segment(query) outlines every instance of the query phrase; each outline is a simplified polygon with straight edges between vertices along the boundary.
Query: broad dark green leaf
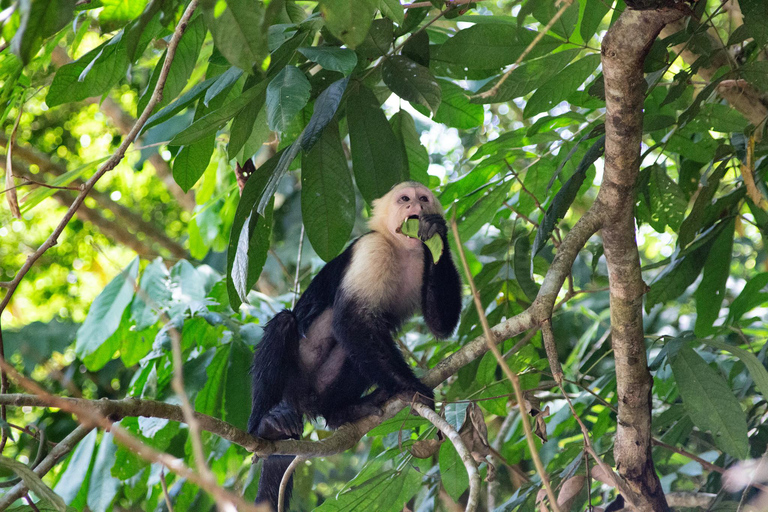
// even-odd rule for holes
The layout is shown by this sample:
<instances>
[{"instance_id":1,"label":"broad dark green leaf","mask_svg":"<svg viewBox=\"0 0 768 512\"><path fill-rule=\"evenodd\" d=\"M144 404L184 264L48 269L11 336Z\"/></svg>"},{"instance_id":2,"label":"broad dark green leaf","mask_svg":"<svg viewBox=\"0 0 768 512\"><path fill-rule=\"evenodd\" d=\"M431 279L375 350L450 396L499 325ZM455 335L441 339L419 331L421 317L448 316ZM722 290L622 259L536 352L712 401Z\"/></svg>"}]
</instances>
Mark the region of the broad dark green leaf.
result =
<instances>
[{"instance_id":1,"label":"broad dark green leaf","mask_svg":"<svg viewBox=\"0 0 768 512\"><path fill-rule=\"evenodd\" d=\"M565 68L579 52L579 50L566 50L536 59L523 62L513 70L499 88L497 93L489 98L476 98L471 101L478 103L493 103L510 101L523 96L535 90ZM480 89L479 93L485 92L493 87L500 79L491 81Z\"/></svg>"},{"instance_id":2,"label":"broad dark green leaf","mask_svg":"<svg viewBox=\"0 0 768 512\"><path fill-rule=\"evenodd\" d=\"M227 254L227 291L232 309L237 310L250 289L259 277L269 249L272 219L270 207L266 208L264 217L260 215L253 209L261 197L268 181L284 152L280 152L259 167L249 178L242 192L231 228ZM239 258L237 268L235 268L235 257Z\"/></svg>"},{"instance_id":3,"label":"broad dark green leaf","mask_svg":"<svg viewBox=\"0 0 768 512\"><path fill-rule=\"evenodd\" d=\"M43 41L67 25L72 18L76 0L23 0L18 3L20 17L19 26L11 42L11 50L17 55L25 66L35 56L42 46Z\"/></svg>"},{"instance_id":4,"label":"broad dark green leaf","mask_svg":"<svg viewBox=\"0 0 768 512\"><path fill-rule=\"evenodd\" d=\"M422 66L429 67L430 61L430 44L429 37L426 30L415 33L409 37L403 46L401 54Z\"/></svg>"},{"instance_id":5,"label":"broad dark green leaf","mask_svg":"<svg viewBox=\"0 0 768 512\"><path fill-rule=\"evenodd\" d=\"M714 332L713 323L717 320L726 291L726 283L729 276L734 238L735 220L731 219L725 223L724 227L716 239L708 255L703 270L703 278L694 295L696 302L696 319L694 331L697 337L706 337Z\"/></svg>"},{"instance_id":6,"label":"broad dark green leaf","mask_svg":"<svg viewBox=\"0 0 768 512\"><path fill-rule=\"evenodd\" d=\"M196 120L188 127L180 132L170 141L169 145L176 146L181 146L193 143L208 135L214 134L252 101L265 93L266 85L265 81L245 91L241 95L217 109Z\"/></svg>"},{"instance_id":7,"label":"broad dark green leaf","mask_svg":"<svg viewBox=\"0 0 768 512\"><path fill-rule=\"evenodd\" d=\"M521 54L537 35L535 31L517 27L510 24L477 24L469 28L458 31L439 48L438 55L439 60L451 63L471 69L495 69L514 63ZM530 59L549 54L562 43L549 36L544 36L525 58Z\"/></svg>"},{"instance_id":8,"label":"broad dark green leaf","mask_svg":"<svg viewBox=\"0 0 768 512\"><path fill-rule=\"evenodd\" d=\"M747 28L751 37L753 37L760 47L764 47L768 42L768 10L764 1L760 0L740 0L739 4L744 18L744 24ZM766 87L766 83L763 79L763 87Z\"/></svg>"},{"instance_id":9,"label":"broad dark green leaf","mask_svg":"<svg viewBox=\"0 0 768 512\"><path fill-rule=\"evenodd\" d=\"M260 146L266 139L264 134L269 131L266 121L266 112L264 108L265 99L265 95L261 95L254 99L239 112L235 116L230 127L230 138L227 147L228 155L230 159L237 157L239 162L243 162L252 156L256 152L250 147L245 154L240 155L241 151L245 149L252 136L256 137L256 144Z\"/></svg>"},{"instance_id":10,"label":"broad dark green leaf","mask_svg":"<svg viewBox=\"0 0 768 512\"><path fill-rule=\"evenodd\" d=\"M276 166L273 169L257 205L256 211L263 216L271 202L281 180L300 151L301 147L300 141L302 137L300 134L293 143L282 151Z\"/></svg>"},{"instance_id":11,"label":"broad dark green leaf","mask_svg":"<svg viewBox=\"0 0 768 512\"><path fill-rule=\"evenodd\" d=\"M320 506L314 509L319 512L364 512L374 510L384 512L395 512L401 510L406 502L410 500L421 486L422 476L419 472L406 465L402 471L378 469L375 473L366 475L368 480L352 484L348 490L339 494L333 499L328 499Z\"/></svg>"},{"instance_id":12,"label":"broad dark green leaf","mask_svg":"<svg viewBox=\"0 0 768 512\"><path fill-rule=\"evenodd\" d=\"M736 298L731 304L729 312L729 323L734 323L739 321L743 315L752 309L768 302L768 291L762 291L768 284L768 272L763 272L752 277L744 286L742 290Z\"/></svg>"},{"instance_id":13,"label":"broad dark green leaf","mask_svg":"<svg viewBox=\"0 0 768 512\"><path fill-rule=\"evenodd\" d=\"M417 130L412 116L404 110L400 110L389 119L394 133L403 146L406 157L407 165L406 172L404 178L417 181L426 185L429 181L428 169L429 165L429 156L425 147L421 144L419 134Z\"/></svg>"},{"instance_id":14,"label":"broad dark green leaf","mask_svg":"<svg viewBox=\"0 0 768 512\"><path fill-rule=\"evenodd\" d=\"M228 69L221 74L217 76L215 82L205 91L205 95L203 101L204 106L208 107L213 99L217 98L221 94L226 95L243 74L242 70L233 66ZM249 77L253 82L246 80L246 83L243 88L246 89L260 81L258 78Z\"/></svg>"},{"instance_id":15,"label":"broad dark green leaf","mask_svg":"<svg viewBox=\"0 0 768 512\"><path fill-rule=\"evenodd\" d=\"M469 478L465 467L458 453L451 442L445 442L441 445L438 457L441 481L446 491L455 502L458 502L461 496L467 489L469 485Z\"/></svg>"},{"instance_id":16,"label":"broad dark green leaf","mask_svg":"<svg viewBox=\"0 0 768 512\"><path fill-rule=\"evenodd\" d=\"M201 413L211 415L215 417L223 416L222 405L224 394L223 388L226 380L228 362L232 345L228 344L215 349L215 354L205 369L207 377L205 383L195 398L194 405L195 411Z\"/></svg>"},{"instance_id":17,"label":"broad dark green leaf","mask_svg":"<svg viewBox=\"0 0 768 512\"><path fill-rule=\"evenodd\" d=\"M186 192L191 189L204 173L209 163L214 150L215 141L215 137L213 134L189 144L182 146L173 161L173 177L177 184Z\"/></svg>"},{"instance_id":18,"label":"broad dark green leaf","mask_svg":"<svg viewBox=\"0 0 768 512\"><path fill-rule=\"evenodd\" d=\"M366 201L371 204L373 200L386 194L391 187L402 180L406 160L402 153L402 148L393 132L385 115L379 107L379 102L370 90L360 84L356 91L351 89L348 95L346 112L348 121L352 160L357 186Z\"/></svg>"},{"instance_id":19,"label":"broad dark green leaf","mask_svg":"<svg viewBox=\"0 0 768 512\"><path fill-rule=\"evenodd\" d=\"M494 215L502 205L509 192L509 185L502 183L491 185L486 194L473 201L471 206L463 216L459 219L458 228L460 238L464 243L468 240L486 224L491 222Z\"/></svg>"},{"instance_id":20,"label":"broad dark green leaf","mask_svg":"<svg viewBox=\"0 0 768 512\"><path fill-rule=\"evenodd\" d=\"M251 73L254 67L261 67L264 60L268 55L267 36L267 31L263 25L265 14L263 3L252 0L227 0L227 2L211 2L204 5L204 15L207 27L211 31L216 47L229 62L247 72Z\"/></svg>"},{"instance_id":21,"label":"broad dark green leaf","mask_svg":"<svg viewBox=\"0 0 768 512\"><path fill-rule=\"evenodd\" d=\"M169 287L169 274L161 258L157 258L144 269L139 284L139 289L131 305L131 320L135 325L136 330L143 330L154 324L159 318L161 309L171 297L171 291Z\"/></svg>"},{"instance_id":22,"label":"broad dark green leaf","mask_svg":"<svg viewBox=\"0 0 768 512\"><path fill-rule=\"evenodd\" d=\"M706 183L700 188L693 206L690 213L680 225L678 240L679 247L685 247L694 239L697 232L703 227L709 227L702 225L705 212L711 204L720 183L728 168L725 161L718 165L706 179Z\"/></svg>"},{"instance_id":23,"label":"broad dark green leaf","mask_svg":"<svg viewBox=\"0 0 768 512\"><path fill-rule=\"evenodd\" d=\"M428 68L420 65L403 56L393 56L385 60L382 69L382 77L386 85L395 93L402 98L413 103L425 106L434 114L440 104L441 98L441 88Z\"/></svg>"},{"instance_id":24,"label":"broad dark green leaf","mask_svg":"<svg viewBox=\"0 0 768 512\"><path fill-rule=\"evenodd\" d=\"M142 133L154 126L168 120L184 109L188 107L201 96L211 87L216 83L219 77L212 77L202 82L198 83L171 103L150 117L142 129Z\"/></svg>"},{"instance_id":25,"label":"broad dark green leaf","mask_svg":"<svg viewBox=\"0 0 768 512\"><path fill-rule=\"evenodd\" d=\"M580 162L574 173L557 193L547 210L537 230L532 251L532 257L536 256L545 246L558 221L564 217L573 202L576 198L586 177L586 173L592 164L605 152L605 136L601 136L590 148Z\"/></svg>"},{"instance_id":26,"label":"broad dark green leaf","mask_svg":"<svg viewBox=\"0 0 768 512\"><path fill-rule=\"evenodd\" d=\"M325 69L332 71L337 71L345 75L349 75L353 71L357 64L357 56L355 52L351 50L343 48L331 46L325 47L309 47L299 48L299 52L309 60L318 64Z\"/></svg>"},{"instance_id":27,"label":"broad dark green leaf","mask_svg":"<svg viewBox=\"0 0 768 512\"><path fill-rule=\"evenodd\" d=\"M339 254L346 244L354 226L356 209L354 188L336 123L332 123L325 128L314 147L303 156L301 179L302 183L301 202L302 216L308 237L316 253L325 261L329 261Z\"/></svg>"},{"instance_id":28,"label":"broad dark green leaf","mask_svg":"<svg viewBox=\"0 0 768 512\"><path fill-rule=\"evenodd\" d=\"M591 54L583 57L569 65L537 89L526 104L523 115L527 118L532 117L536 114L550 109L566 99L582 85L596 69L600 62L600 54Z\"/></svg>"},{"instance_id":29,"label":"broad dark green leaf","mask_svg":"<svg viewBox=\"0 0 768 512\"><path fill-rule=\"evenodd\" d=\"M158 110L166 105L176 98L186 86L193 71L199 55L206 32L202 16L198 16L190 22L179 43L164 86L162 98L155 108ZM137 111L139 115L143 112L151 97L156 85L166 58L167 53L165 51L156 65L145 90L138 102Z\"/></svg>"},{"instance_id":30,"label":"broad dark green leaf","mask_svg":"<svg viewBox=\"0 0 768 512\"><path fill-rule=\"evenodd\" d=\"M515 278L528 299L532 301L537 297L539 289L539 285L534 282L531 273L531 263L532 259L530 255L530 242L527 234L523 234L516 239L514 247L514 261L513 259Z\"/></svg>"},{"instance_id":31,"label":"broad dark green leaf","mask_svg":"<svg viewBox=\"0 0 768 512\"><path fill-rule=\"evenodd\" d=\"M678 185L670 179L664 166L656 164L651 167L648 186L650 198L650 215L649 224L658 232L663 233L667 225L676 231L680 228L687 206L685 196Z\"/></svg>"},{"instance_id":32,"label":"broad dark green leaf","mask_svg":"<svg viewBox=\"0 0 768 512\"><path fill-rule=\"evenodd\" d=\"M98 351L108 352L105 356L104 364L109 360L117 347L102 347L105 343L119 327L124 312L133 299L135 283L138 273L140 259L136 258L117 276L106 286L92 304L85 321L78 331L75 348L76 353L79 358L83 359L94 354ZM101 368L88 367L93 371Z\"/></svg>"},{"instance_id":33,"label":"broad dark green leaf","mask_svg":"<svg viewBox=\"0 0 768 512\"><path fill-rule=\"evenodd\" d=\"M442 94L441 102L434 117L435 122L442 123L460 129L465 130L477 127L482 125L484 120L484 110L482 105L470 103L467 91L450 81L440 79L438 81Z\"/></svg>"},{"instance_id":34,"label":"broad dark green leaf","mask_svg":"<svg viewBox=\"0 0 768 512\"><path fill-rule=\"evenodd\" d=\"M378 2L371 0L321 0L318 5L325 21L325 25L333 35L345 43L348 47L353 49L363 42L369 31Z\"/></svg>"},{"instance_id":35,"label":"broad dark green leaf","mask_svg":"<svg viewBox=\"0 0 768 512\"><path fill-rule=\"evenodd\" d=\"M266 100L267 116L270 129L274 131L282 132L286 129L293 119L306 105L310 98L311 86L304 73L294 66L285 66L270 82L266 90Z\"/></svg>"},{"instance_id":36,"label":"broad dark green leaf","mask_svg":"<svg viewBox=\"0 0 768 512\"><path fill-rule=\"evenodd\" d=\"M580 27L580 34L582 39L587 43L596 32L599 27L601 22L605 16L610 10L613 4L613 0L587 0L584 7L583 15Z\"/></svg>"},{"instance_id":37,"label":"broad dark green leaf","mask_svg":"<svg viewBox=\"0 0 768 512\"><path fill-rule=\"evenodd\" d=\"M385 16L396 23L402 26L405 18L405 12L399 0L379 0L379 9L382 13Z\"/></svg>"},{"instance_id":38,"label":"broad dark green leaf","mask_svg":"<svg viewBox=\"0 0 768 512\"><path fill-rule=\"evenodd\" d=\"M761 91L768 91L768 82L764 79L768 74L768 62L764 61L753 61L746 64L740 69L741 76ZM765 28L766 32L766 37L768 40L768 28ZM768 14L766 14L766 18L768 19Z\"/></svg>"},{"instance_id":39,"label":"broad dark green leaf","mask_svg":"<svg viewBox=\"0 0 768 512\"><path fill-rule=\"evenodd\" d=\"M743 460L749 457L749 444L746 417L736 397L721 374L713 369L688 345L684 345L671 361L672 368L684 406L696 426L703 431L711 431L717 446L730 455Z\"/></svg>"},{"instance_id":40,"label":"broad dark green leaf","mask_svg":"<svg viewBox=\"0 0 768 512\"><path fill-rule=\"evenodd\" d=\"M746 367L755 383L763 398L768 397L768 372L762 362L752 353L747 350L725 343L716 339L701 339L700 341L710 346L727 351L739 358Z\"/></svg>"},{"instance_id":41,"label":"broad dark green leaf","mask_svg":"<svg viewBox=\"0 0 768 512\"><path fill-rule=\"evenodd\" d=\"M223 407L224 411L224 420L241 429L246 429L250 412L249 408L242 405L251 403L250 368L253 355L250 349L240 339L236 338L232 340L227 365L227 373Z\"/></svg>"},{"instance_id":42,"label":"broad dark green leaf","mask_svg":"<svg viewBox=\"0 0 768 512\"><path fill-rule=\"evenodd\" d=\"M304 151L310 151L314 144L315 144L325 128L331 121L335 115L349 81L348 77L333 83L326 88L318 97L315 101L312 115L301 139L301 146Z\"/></svg>"}]
</instances>

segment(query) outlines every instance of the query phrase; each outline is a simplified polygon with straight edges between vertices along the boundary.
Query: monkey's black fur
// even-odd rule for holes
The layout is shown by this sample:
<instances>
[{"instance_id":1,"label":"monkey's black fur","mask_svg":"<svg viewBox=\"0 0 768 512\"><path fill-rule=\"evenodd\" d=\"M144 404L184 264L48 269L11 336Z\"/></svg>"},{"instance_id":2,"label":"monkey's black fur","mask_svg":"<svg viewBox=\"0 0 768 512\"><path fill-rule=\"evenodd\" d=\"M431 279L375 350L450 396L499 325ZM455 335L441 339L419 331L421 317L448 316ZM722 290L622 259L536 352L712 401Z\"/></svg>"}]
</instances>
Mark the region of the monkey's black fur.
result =
<instances>
[{"instance_id":1,"label":"monkey's black fur","mask_svg":"<svg viewBox=\"0 0 768 512\"><path fill-rule=\"evenodd\" d=\"M330 427L334 428L380 410L380 406L389 398L397 394L412 398L417 392L425 403L433 403L433 391L417 379L392 338L410 315L363 303L340 286L352 259L356 245L372 232L359 239L320 271L303 294L294 309L281 311L265 327L263 337L256 350L253 366L253 405L248 427L250 433L268 440L299 438L303 429L303 416L323 416ZM421 311L428 327L439 339L450 335L458 322L461 306L461 286L459 276L448 249L445 220L439 215L422 215L426 234L437 232L443 239L445 251L436 265L429 250L423 245L424 265L421 290ZM269 456L263 467L256 502L268 502L276 509L281 478L294 456ZM309 331L317 321L319 332L330 332L320 337ZM376 268L370 268L370 280L382 279ZM315 365L309 371L306 366L307 352ZM374 384L378 389L372 393L364 395ZM369 255L354 255L365 258Z\"/></svg>"}]
</instances>

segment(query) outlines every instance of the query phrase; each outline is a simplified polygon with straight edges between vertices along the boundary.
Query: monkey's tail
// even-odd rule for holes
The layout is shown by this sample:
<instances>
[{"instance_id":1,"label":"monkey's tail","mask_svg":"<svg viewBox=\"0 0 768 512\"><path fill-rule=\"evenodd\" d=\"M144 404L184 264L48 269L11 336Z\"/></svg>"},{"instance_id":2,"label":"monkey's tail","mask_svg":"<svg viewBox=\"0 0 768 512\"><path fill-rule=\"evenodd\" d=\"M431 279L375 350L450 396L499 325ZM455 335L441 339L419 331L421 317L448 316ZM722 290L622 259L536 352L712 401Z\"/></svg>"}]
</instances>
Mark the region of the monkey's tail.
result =
<instances>
[{"instance_id":1,"label":"monkey's tail","mask_svg":"<svg viewBox=\"0 0 768 512\"><path fill-rule=\"evenodd\" d=\"M261 473L258 492L255 501L256 504L263 503L270 503L273 510L278 510L278 503L279 491L282 478L288 467L295 458L293 455L270 455L264 462ZM291 497L293 484L293 474L289 478L284 497L285 509L286 511Z\"/></svg>"},{"instance_id":2,"label":"monkey's tail","mask_svg":"<svg viewBox=\"0 0 768 512\"><path fill-rule=\"evenodd\" d=\"M260 423L266 414L282 400L288 375L297 375L298 350L300 337L297 320L292 311L286 309L280 312L266 324L261 342L257 346L254 356L252 368L252 390L253 394L252 409L248 424L248 431L253 435L257 435Z\"/></svg>"}]
</instances>

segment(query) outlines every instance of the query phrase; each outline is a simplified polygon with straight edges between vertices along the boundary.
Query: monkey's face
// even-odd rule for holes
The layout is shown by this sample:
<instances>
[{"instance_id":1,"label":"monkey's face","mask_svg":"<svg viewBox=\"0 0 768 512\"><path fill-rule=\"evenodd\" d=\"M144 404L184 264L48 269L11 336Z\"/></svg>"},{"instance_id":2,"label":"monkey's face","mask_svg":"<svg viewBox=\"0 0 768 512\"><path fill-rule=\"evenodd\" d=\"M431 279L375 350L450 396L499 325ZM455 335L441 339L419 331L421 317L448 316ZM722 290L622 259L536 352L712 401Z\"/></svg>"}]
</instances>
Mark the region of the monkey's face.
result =
<instances>
[{"instance_id":1,"label":"monkey's face","mask_svg":"<svg viewBox=\"0 0 768 512\"><path fill-rule=\"evenodd\" d=\"M386 207L387 214L385 219L386 229L399 243L410 248L419 248L422 241L407 236L401 233L401 227L404 221L409 218L418 219L421 213L440 213L440 209L432 192L425 187L408 184L401 187L397 187L381 199L387 203L380 205Z\"/></svg>"}]
</instances>

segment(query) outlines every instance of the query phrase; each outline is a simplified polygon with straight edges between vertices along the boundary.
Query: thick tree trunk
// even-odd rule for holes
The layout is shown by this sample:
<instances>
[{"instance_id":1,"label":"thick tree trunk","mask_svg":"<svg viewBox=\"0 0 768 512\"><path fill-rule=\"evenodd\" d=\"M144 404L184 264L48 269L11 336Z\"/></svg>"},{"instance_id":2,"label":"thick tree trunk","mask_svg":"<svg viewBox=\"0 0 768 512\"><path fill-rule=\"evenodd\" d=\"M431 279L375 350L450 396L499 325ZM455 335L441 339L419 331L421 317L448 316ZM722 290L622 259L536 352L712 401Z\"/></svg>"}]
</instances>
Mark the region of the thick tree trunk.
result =
<instances>
[{"instance_id":1,"label":"thick tree trunk","mask_svg":"<svg viewBox=\"0 0 768 512\"><path fill-rule=\"evenodd\" d=\"M634 501L639 510L669 511L651 456L651 394L652 380L648 369L644 342L642 300L646 287L641 275L638 249L635 238L634 207L634 188L639 170L644 96L647 88L643 73L643 63L652 44L665 24L682 16L682 12L670 9L643 11L627 9L609 30L602 43L602 60L606 97L606 141L604 177L597 201L602 204L604 249L609 272L612 339L615 357L618 399L618 423L614 452L617 470L636 496L627 498Z\"/></svg>"}]
</instances>

